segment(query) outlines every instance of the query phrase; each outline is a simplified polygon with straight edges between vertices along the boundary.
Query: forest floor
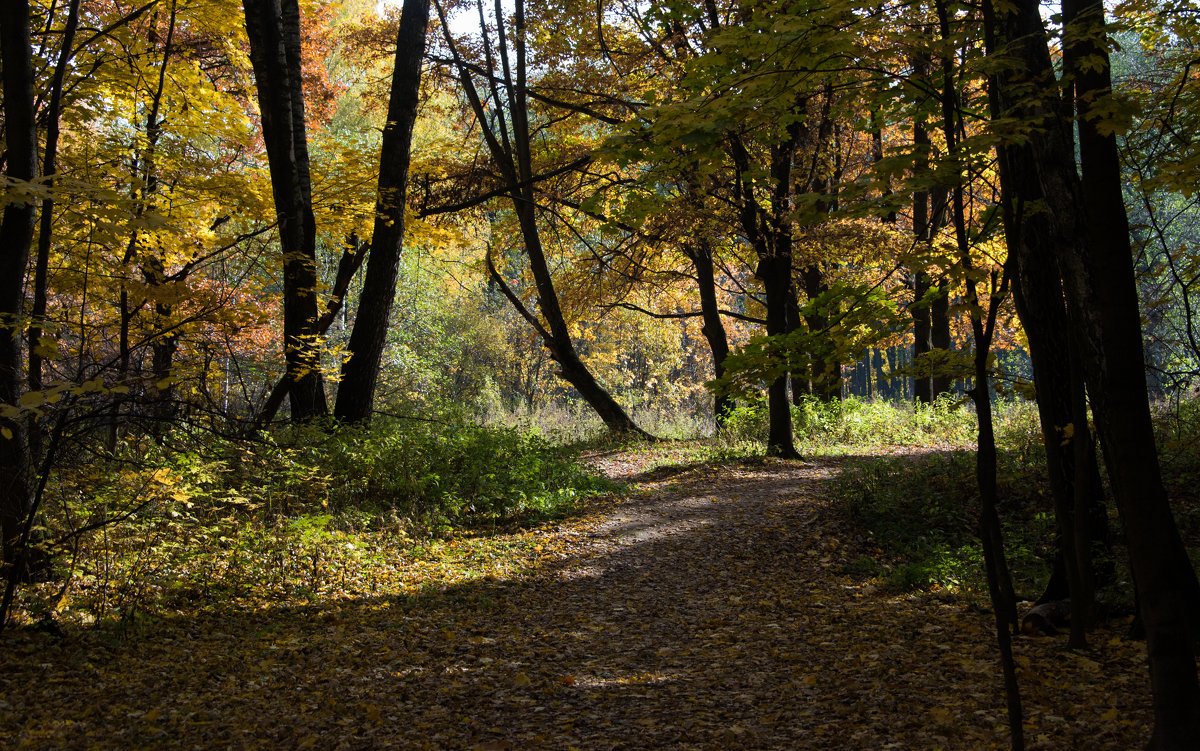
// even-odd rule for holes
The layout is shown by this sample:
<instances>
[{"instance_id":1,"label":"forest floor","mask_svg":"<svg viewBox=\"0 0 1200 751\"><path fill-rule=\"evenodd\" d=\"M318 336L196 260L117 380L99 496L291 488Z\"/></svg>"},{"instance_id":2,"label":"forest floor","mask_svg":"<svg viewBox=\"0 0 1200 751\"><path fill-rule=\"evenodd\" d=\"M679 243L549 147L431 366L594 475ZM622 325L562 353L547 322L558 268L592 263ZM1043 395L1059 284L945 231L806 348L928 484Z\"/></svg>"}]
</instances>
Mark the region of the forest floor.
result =
<instances>
[{"instance_id":1,"label":"forest floor","mask_svg":"<svg viewBox=\"0 0 1200 751\"><path fill-rule=\"evenodd\" d=\"M631 492L588 516L534 531L536 564L521 576L480 578L403 597L353 598L310 605L201 612L157 620L131 636L54 636L26 628L5 635L0 669L0 748L555 749L1007 749L1008 736L992 617L977 606L924 594L891 595L850 574L852 561L870 549L834 514L826 484L843 459L817 456L800 462L672 465L669 447L596 454L588 459L608 475L630 484ZM1086 652L1066 651L1065 636L1016 638L1028 747L1036 749L1131 749L1145 744L1151 717L1143 644L1124 639L1125 623L1101 625Z\"/></svg>"}]
</instances>

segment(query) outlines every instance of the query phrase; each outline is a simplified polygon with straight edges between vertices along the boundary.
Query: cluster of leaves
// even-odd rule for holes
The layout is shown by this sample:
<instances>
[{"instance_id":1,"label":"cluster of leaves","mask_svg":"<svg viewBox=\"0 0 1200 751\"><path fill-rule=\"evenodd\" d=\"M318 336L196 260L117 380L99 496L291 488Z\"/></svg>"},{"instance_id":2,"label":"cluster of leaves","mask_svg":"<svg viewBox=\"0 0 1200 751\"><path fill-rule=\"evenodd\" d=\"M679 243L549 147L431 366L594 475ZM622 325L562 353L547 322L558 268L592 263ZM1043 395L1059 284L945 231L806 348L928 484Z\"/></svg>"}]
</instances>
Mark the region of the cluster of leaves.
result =
<instances>
[{"instance_id":1,"label":"cluster of leaves","mask_svg":"<svg viewBox=\"0 0 1200 751\"><path fill-rule=\"evenodd\" d=\"M452 421L378 421L373 428L326 429L311 425L251 442L219 440L169 448L128 442L116 454L83 470L62 471L50 486L40 531L57 560L55 575L25 592L24 615L57 612L63 618L128 620L148 612L251 601L344 596L395 590L426 566L438 567L447 578L485 574L508 558L515 530L576 512L584 499L618 486L589 474L560 448L539 437L504 428L485 428ZM445 556L447 545L461 554Z\"/></svg>"},{"instance_id":2,"label":"cluster of leaves","mask_svg":"<svg viewBox=\"0 0 1200 751\"><path fill-rule=\"evenodd\" d=\"M829 362L852 362L855 355L901 329L903 317L896 304L880 288L836 282L831 289L808 302L801 310L803 315L820 314L832 321L828 330L799 329L786 334L755 336L724 361L725 374L708 385L714 392L747 398L762 391L763 384L790 373L805 373L814 357Z\"/></svg>"}]
</instances>

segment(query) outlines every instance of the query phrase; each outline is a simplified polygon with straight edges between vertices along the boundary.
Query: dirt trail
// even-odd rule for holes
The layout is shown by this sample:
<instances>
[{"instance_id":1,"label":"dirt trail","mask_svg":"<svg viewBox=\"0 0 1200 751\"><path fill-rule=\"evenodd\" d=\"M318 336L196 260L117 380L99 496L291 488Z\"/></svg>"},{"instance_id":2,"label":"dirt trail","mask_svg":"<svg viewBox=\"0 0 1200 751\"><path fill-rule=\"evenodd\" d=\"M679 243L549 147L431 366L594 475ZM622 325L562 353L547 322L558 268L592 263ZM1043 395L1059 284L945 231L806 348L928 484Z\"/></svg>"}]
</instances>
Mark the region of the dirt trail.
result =
<instances>
[{"instance_id":1,"label":"dirt trail","mask_svg":"<svg viewBox=\"0 0 1200 751\"><path fill-rule=\"evenodd\" d=\"M38 748L595 749L976 749L1008 746L989 617L930 597L885 595L843 573L858 552L830 512L827 486L835 460L767 463L748 467L697 466L644 471L637 457L618 454L594 459L603 470L635 484L635 492L602 520L586 529L563 527L576 551L523 581L478 583L426 604L361 603L332 614L298 611L192 624L189 632L103 656L56 656L46 672L88 710L80 720L64 725L6 698L0 710L35 714L23 739ZM1032 748L1126 749L1144 740L1146 682L1135 652L1102 633L1092 654L1063 656L1060 641L1020 640Z\"/></svg>"}]
</instances>

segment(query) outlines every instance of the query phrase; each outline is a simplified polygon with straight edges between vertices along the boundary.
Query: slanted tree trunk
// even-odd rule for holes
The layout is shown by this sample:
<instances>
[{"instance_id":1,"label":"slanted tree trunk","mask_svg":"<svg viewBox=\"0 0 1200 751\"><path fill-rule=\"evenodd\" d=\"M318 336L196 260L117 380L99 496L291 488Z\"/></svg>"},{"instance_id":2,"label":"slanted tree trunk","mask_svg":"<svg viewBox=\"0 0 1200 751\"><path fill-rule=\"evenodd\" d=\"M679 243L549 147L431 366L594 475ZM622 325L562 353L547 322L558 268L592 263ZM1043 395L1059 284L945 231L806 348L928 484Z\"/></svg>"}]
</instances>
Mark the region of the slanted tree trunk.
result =
<instances>
[{"instance_id":1,"label":"slanted tree trunk","mask_svg":"<svg viewBox=\"0 0 1200 751\"><path fill-rule=\"evenodd\" d=\"M1012 263L1008 262L1000 272L992 271L986 275L975 273L967 222L962 173L958 171L950 191L950 212L959 262L966 276L965 295L971 310L970 320L974 344L972 397L978 418L977 480L980 496L979 532L984 553L986 573L1003 673L1012 751L1024 751L1022 709L1011 637L1019 626L1013 583L1006 559L1002 529L998 513L997 459L990 392L988 360L1000 306L1007 295ZM942 135L951 165L960 157L959 135L963 130L955 82L955 60L951 54L941 56L942 87L941 91ZM941 39L950 40L950 12L945 0L936 0L935 7ZM984 276L982 295L979 276Z\"/></svg>"},{"instance_id":2,"label":"slanted tree trunk","mask_svg":"<svg viewBox=\"0 0 1200 751\"><path fill-rule=\"evenodd\" d=\"M395 292L405 227L404 219L412 134L418 108L419 90L429 14L429 0L406 0L403 6L397 41L387 120L382 138L375 220L369 257L357 314L348 345L349 357L344 364L335 407L335 417L346 421L366 421L370 415Z\"/></svg>"},{"instance_id":3,"label":"slanted tree trunk","mask_svg":"<svg viewBox=\"0 0 1200 751\"><path fill-rule=\"evenodd\" d=\"M1147 633L1156 722L1152 748L1193 748L1200 733L1200 693L1191 636L1200 628L1200 587L1174 521L1161 478L1147 393L1141 326L1127 220L1121 188L1120 167L1115 137L1110 128L1102 134L1104 98L1112 93L1103 5L1095 0L1064 0L1064 70L1073 80L1078 123L1082 189L1064 194L1083 199L1074 205L1086 207L1086 243L1072 244L1060 257L1088 368L1088 389L1113 491L1123 515L1133 571Z\"/></svg>"},{"instance_id":4,"label":"slanted tree trunk","mask_svg":"<svg viewBox=\"0 0 1200 751\"><path fill-rule=\"evenodd\" d=\"M1090 535L1078 540L1073 522L1076 485L1076 442L1089 441L1081 371L1071 365L1066 309L1045 216L1025 210L1041 199L1030 148L1006 144L1000 148L1000 176L1003 193L1007 244L1015 261L1014 300L1029 343L1035 388L1057 525L1058 551L1055 568L1062 567L1062 578L1050 577L1061 589L1048 589L1046 599L1072 599L1071 647L1083 648L1093 592L1086 582L1077 545L1088 546Z\"/></svg>"},{"instance_id":5,"label":"slanted tree trunk","mask_svg":"<svg viewBox=\"0 0 1200 751\"><path fill-rule=\"evenodd\" d=\"M14 0L0 4L0 63L3 69L3 101L6 175L9 179L28 182L36 177L38 148L34 112L34 80L29 19L30 9L27 0ZM23 293L26 266L32 246L36 208L33 202L13 200L5 206L0 226L0 404L16 405L22 393L23 379L21 344ZM26 432L22 421L0 416L0 530L5 573L14 580L25 575L16 565L25 558L19 544L32 503L29 481L29 459Z\"/></svg>"},{"instance_id":6,"label":"slanted tree trunk","mask_svg":"<svg viewBox=\"0 0 1200 751\"><path fill-rule=\"evenodd\" d=\"M553 281L539 231L527 103L526 74L527 40L523 0L516 0L512 13L514 56L510 60L504 7L496 0L497 48L494 60L491 40L485 33L484 50L487 59L488 107L482 100L472 77L472 68L461 56L448 28L444 9L438 0L434 0L445 39L468 101L513 205L525 251L538 295L537 306L541 318L534 315L491 267L492 277L513 306L538 332L548 352L559 366L559 376L573 386L613 433L647 436L597 381L577 353Z\"/></svg>"},{"instance_id":7,"label":"slanted tree trunk","mask_svg":"<svg viewBox=\"0 0 1200 751\"><path fill-rule=\"evenodd\" d=\"M41 201L38 240L32 293L33 301L28 339L29 344L28 365L29 388L36 391L42 388L43 353L40 345L47 306L47 295L50 253L53 230L54 197L52 193ZM65 76L71 56L78 24L80 0L71 0L67 10L67 16L62 33L61 46L52 81L46 116L45 145L42 160L42 173L47 189L52 191L57 167L57 151L60 132L61 103Z\"/></svg>"},{"instance_id":8,"label":"slanted tree trunk","mask_svg":"<svg viewBox=\"0 0 1200 751\"><path fill-rule=\"evenodd\" d=\"M327 414L327 408L320 366L316 261L315 256L315 219L313 214L301 69L301 32L298 0L243 0L247 31L278 222L284 265L284 350L287 376L292 380L289 392L293 420L306 420Z\"/></svg>"},{"instance_id":9,"label":"slanted tree trunk","mask_svg":"<svg viewBox=\"0 0 1200 751\"><path fill-rule=\"evenodd\" d=\"M716 287L712 245L705 238L693 238L682 250L692 263L695 271L703 321L701 330L709 346L713 362L714 378L719 379L725 374L724 361L729 353L729 347L727 334L722 321L716 295ZM734 400L725 394L718 394L714 401L714 417L718 426L722 426L734 406Z\"/></svg>"}]
</instances>

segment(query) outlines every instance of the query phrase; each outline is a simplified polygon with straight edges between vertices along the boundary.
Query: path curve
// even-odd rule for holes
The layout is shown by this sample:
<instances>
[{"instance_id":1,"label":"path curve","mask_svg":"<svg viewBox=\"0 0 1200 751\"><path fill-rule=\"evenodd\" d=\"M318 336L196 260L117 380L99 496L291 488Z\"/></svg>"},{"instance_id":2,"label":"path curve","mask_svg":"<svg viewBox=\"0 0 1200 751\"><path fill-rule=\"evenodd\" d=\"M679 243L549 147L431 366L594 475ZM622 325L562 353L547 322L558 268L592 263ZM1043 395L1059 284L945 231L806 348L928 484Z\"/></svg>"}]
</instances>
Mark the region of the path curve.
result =
<instances>
[{"instance_id":1,"label":"path curve","mask_svg":"<svg viewBox=\"0 0 1200 751\"><path fill-rule=\"evenodd\" d=\"M890 596L845 573L864 545L842 528L831 508L829 482L841 459L721 466L699 465L646 469L646 453L593 456L596 466L632 484L634 491L594 525L563 524L558 533L572 538L571 554L549 562L528 580L471 583L426 602L360 602L330 613L298 610L197 621L170 633L168 644L152 639L102 657L84 652L56 657L75 672L70 694L90 720L59 724L28 706L29 748L472 749L491 751L526 749L1004 749L1008 742L989 618L958 603L918 595ZM1144 741L1147 693L1140 663L1102 632L1092 653L1067 658L1056 640L1018 640L1023 685L1036 699L1027 703L1030 748L1126 749ZM11 693L0 711L15 711Z\"/></svg>"}]
</instances>

